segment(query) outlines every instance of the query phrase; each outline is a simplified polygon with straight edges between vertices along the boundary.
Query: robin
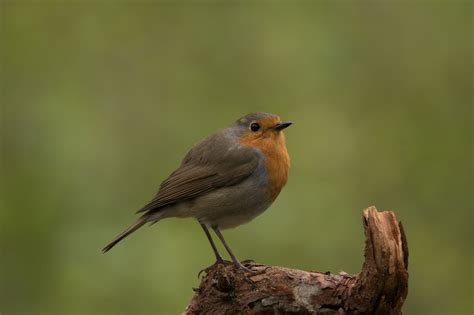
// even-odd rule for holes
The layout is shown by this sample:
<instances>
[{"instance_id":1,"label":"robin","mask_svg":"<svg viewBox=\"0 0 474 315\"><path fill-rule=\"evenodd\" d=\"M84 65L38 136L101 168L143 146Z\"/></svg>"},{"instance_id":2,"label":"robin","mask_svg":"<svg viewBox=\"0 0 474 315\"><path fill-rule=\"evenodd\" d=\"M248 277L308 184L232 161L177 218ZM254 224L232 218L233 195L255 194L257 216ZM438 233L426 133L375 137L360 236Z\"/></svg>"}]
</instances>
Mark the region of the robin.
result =
<instances>
[{"instance_id":1,"label":"robin","mask_svg":"<svg viewBox=\"0 0 474 315\"><path fill-rule=\"evenodd\" d=\"M211 245L218 263L224 262L215 245L209 232L210 227L221 241L236 267L246 269L233 254L221 233L221 229L232 228L248 222L266 210L277 197L287 181L289 171L290 161L286 146L283 130L293 123L289 121L281 121L279 117L273 114L258 112L244 116L228 127L210 135L202 141L194 145L184 158L180 166L164 180L154 198L137 212L142 214L136 222L131 225L103 248L104 254L119 242L148 222L152 224L165 218L176 217L180 218L193 217L199 222Z\"/></svg>"}]
</instances>

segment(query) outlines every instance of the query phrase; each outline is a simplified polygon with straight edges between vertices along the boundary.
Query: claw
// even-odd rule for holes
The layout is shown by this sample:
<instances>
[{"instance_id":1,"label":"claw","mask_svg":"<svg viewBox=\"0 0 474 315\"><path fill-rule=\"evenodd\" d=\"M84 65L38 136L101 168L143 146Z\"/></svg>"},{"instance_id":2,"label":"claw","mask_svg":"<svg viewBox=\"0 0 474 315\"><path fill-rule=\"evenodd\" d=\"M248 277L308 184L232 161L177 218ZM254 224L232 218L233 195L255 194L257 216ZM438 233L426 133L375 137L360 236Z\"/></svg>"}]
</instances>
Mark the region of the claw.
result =
<instances>
[{"instance_id":1,"label":"claw","mask_svg":"<svg viewBox=\"0 0 474 315\"><path fill-rule=\"evenodd\" d=\"M239 262L234 262L234 266L239 270L246 272L252 273L257 272L251 269L255 264L256 263L252 261L252 262L245 260L247 261Z\"/></svg>"},{"instance_id":2,"label":"claw","mask_svg":"<svg viewBox=\"0 0 474 315\"><path fill-rule=\"evenodd\" d=\"M230 261L222 260L217 260L215 263L205 268L200 270L198 274L198 280L203 272L205 272L206 274L217 265L221 264L226 265L231 264L231 262Z\"/></svg>"},{"instance_id":3,"label":"claw","mask_svg":"<svg viewBox=\"0 0 474 315\"><path fill-rule=\"evenodd\" d=\"M241 264L245 266L249 265L252 266L256 264L256 262L255 261L251 259L249 259L241 261Z\"/></svg>"}]
</instances>

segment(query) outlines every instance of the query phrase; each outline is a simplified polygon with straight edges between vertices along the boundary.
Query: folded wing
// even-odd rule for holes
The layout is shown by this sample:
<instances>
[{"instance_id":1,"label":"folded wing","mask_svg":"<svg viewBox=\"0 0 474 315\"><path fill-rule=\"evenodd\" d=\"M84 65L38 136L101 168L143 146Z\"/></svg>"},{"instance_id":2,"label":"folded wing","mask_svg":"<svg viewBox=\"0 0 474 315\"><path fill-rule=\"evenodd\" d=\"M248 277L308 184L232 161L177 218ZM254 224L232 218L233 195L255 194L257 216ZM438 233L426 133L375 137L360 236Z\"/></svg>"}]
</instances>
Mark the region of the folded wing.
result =
<instances>
[{"instance_id":1,"label":"folded wing","mask_svg":"<svg viewBox=\"0 0 474 315\"><path fill-rule=\"evenodd\" d=\"M207 142L212 139L207 139L193 148L185 157L180 167L167 178L161 185L159 190L153 199L137 212L147 212L154 213L163 207L183 201L195 198L217 188L234 185L240 182L252 174L258 166L259 160L259 156L255 150L250 148L240 147L229 150L223 150L218 147L228 148L228 146L210 146Z\"/></svg>"}]
</instances>

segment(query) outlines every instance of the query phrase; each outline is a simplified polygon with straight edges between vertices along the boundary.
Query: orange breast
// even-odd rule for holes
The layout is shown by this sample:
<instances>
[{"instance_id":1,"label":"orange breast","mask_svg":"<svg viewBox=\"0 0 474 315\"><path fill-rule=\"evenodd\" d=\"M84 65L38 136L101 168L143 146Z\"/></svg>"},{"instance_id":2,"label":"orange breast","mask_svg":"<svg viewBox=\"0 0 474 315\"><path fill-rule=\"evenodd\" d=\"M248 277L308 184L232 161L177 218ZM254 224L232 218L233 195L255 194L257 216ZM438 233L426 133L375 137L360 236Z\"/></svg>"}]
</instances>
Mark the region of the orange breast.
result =
<instances>
[{"instance_id":1,"label":"orange breast","mask_svg":"<svg viewBox=\"0 0 474 315\"><path fill-rule=\"evenodd\" d=\"M272 200L276 199L284 185L286 184L288 177L290 162L289 156L286 147L284 134L282 132L269 137L257 138L242 138L240 142L243 145L258 148L263 153L266 158L265 161L265 165L267 173L268 183L267 190Z\"/></svg>"}]
</instances>

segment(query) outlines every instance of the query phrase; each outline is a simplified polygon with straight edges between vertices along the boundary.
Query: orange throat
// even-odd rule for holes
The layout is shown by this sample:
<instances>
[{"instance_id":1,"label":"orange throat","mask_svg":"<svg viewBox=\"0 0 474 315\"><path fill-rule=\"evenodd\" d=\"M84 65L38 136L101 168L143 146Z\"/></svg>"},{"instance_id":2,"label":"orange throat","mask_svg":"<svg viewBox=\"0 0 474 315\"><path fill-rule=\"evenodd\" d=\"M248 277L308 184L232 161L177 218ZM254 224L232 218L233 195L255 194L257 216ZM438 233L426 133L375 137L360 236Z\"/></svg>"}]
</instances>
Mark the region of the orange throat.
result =
<instances>
[{"instance_id":1,"label":"orange throat","mask_svg":"<svg viewBox=\"0 0 474 315\"><path fill-rule=\"evenodd\" d=\"M240 143L241 145L255 148L260 150L265 157L265 165L268 181L267 190L272 201L275 200L286 183L288 178L290 163L290 159L286 148L285 139L283 132L274 133L273 133L260 137L255 137L251 135L241 138Z\"/></svg>"}]
</instances>

